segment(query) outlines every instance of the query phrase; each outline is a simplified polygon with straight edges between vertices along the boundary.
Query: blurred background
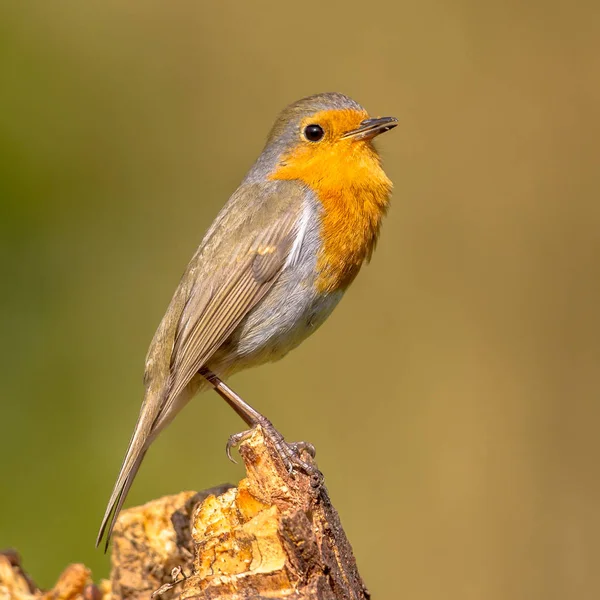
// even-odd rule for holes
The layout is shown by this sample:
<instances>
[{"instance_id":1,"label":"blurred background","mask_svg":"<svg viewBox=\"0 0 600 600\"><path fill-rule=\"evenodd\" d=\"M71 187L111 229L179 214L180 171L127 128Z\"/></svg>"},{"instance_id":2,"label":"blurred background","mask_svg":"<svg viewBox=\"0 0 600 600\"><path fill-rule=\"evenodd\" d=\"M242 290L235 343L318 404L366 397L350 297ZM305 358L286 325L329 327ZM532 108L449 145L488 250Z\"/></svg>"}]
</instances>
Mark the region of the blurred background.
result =
<instances>
[{"instance_id":1,"label":"blurred background","mask_svg":"<svg viewBox=\"0 0 600 600\"><path fill-rule=\"evenodd\" d=\"M108 575L108 558L93 548L96 532L140 406L144 355L183 270L209 224L259 153L274 118L287 103L316 92L339 90L359 100L373 115L397 115L401 125L379 141L386 169L396 186L377 253L324 328L281 362L236 376L233 388L271 418L288 438L313 441L332 496L374 598L462 599L583 599L600 597L599 365L600 353L600 145L600 10L598 4L462 0L305 2L124 2L92 0L0 4L0 269L0 473L0 545L17 547L36 582L49 587L69 561L85 562L98 578ZM128 506L185 489L204 489L243 475L224 455L225 440L243 424L214 393L196 399L151 449L129 497Z\"/></svg>"}]
</instances>

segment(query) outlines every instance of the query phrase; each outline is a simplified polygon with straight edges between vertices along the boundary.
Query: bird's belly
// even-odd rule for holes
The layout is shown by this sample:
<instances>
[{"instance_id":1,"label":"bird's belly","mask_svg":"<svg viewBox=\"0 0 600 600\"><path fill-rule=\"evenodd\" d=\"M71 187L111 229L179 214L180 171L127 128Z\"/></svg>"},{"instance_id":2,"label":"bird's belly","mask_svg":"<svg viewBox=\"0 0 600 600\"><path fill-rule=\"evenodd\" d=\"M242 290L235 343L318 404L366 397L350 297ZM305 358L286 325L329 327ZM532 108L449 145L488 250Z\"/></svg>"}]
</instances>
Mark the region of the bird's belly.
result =
<instances>
[{"instance_id":1,"label":"bird's belly","mask_svg":"<svg viewBox=\"0 0 600 600\"><path fill-rule=\"evenodd\" d=\"M328 317L343 295L343 290L320 290L318 285L319 273L317 262L322 246L320 222L321 204L309 195L304 209L307 213L307 225L302 240L302 246L294 262L284 269L278 279L262 300L248 313L230 337L208 363L218 373L232 373L245 368L280 359L315 331Z\"/></svg>"},{"instance_id":2,"label":"bird's belly","mask_svg":"<svg viewBox=\"0 0 600 600\"><path fill-rule=\"evenodd\" d=\"M342 291L325 294L316 292L312 277L307 281L295 281L292 276L276 284L270 292L242 322L231 337L223 346L211 362L216 370L231 372L280 359L314 332L328 317L343 295Z\"/></svg>"}]
</instances>

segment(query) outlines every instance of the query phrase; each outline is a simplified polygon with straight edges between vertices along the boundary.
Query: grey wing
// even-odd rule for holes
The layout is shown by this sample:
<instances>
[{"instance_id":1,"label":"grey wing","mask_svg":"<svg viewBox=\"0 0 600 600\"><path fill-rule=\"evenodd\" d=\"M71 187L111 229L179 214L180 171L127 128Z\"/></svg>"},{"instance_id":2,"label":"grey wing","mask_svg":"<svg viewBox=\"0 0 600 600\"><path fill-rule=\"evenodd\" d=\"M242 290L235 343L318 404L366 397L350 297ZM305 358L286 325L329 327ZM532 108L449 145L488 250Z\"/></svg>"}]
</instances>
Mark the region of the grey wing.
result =
<instances>
[{"instance_id":1,"label":"grey wing","mask_svg":"<svg viewBox=\"0 0 600 600\"><path fill-rule=\"evenodd\" d=\"M291 265L298 257L297 251L306 230L304 188L293 181L250 185L239 190L235 197L238 204L231 209L235 216L221 224L221 241L213 247L209 258L199 257L200 262L185 301L177 327L171 357L168 382L162 405L154 420L155 426L159 428L168 421L178 397L194 377L232 333L243 319L269 291L286 265Z\"/></svg>"},{"instance_id":2,"label":"grey wing","mask_svg":"<svg viewBox=\"0 0 600 600\"><path fill-rule=\"evenodd\" d=\"M297 235L297 213L291 213L270 226L259 235L245 251L239 252L225 277L218 287L191 295L184 308L173 348L168 396L164 409L167 413L171 403L185 388L194 376L231 334L246 315L264 296L276 281L286 262Z\"/></svg>"}]
</instances>

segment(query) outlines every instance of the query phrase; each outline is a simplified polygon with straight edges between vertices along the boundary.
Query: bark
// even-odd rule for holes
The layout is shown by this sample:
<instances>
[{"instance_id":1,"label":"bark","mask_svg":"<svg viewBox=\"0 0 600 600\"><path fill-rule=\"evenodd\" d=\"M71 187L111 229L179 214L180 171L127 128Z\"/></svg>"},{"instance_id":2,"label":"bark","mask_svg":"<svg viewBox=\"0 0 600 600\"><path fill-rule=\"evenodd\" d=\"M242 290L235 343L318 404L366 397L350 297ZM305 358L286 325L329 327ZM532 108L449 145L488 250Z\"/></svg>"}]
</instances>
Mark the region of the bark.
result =
<instances>
[{"instance_id":1,"label":"bark","mask_svg":"<svg viewBox=\"0 0 600 600\"><path fill-rule=\"evenodd\" d=\"M110 580L93 586L88 570L82 565L71 565L60 577L54 589L44 593L38 590L21 569L18 559L0 555L0 599L89 600L148 600L152 595L163 600L230 600L290 598L301 600L366 600L370 597L358 572L352 550L318 471L312 477L302 472L288 473L274 448L258 428L241 446L240 451L248 475L235 487L226 485L199 493L184 492L123 511L115 528L111 557L112 567Z\"/></svg>"}]
</instances>

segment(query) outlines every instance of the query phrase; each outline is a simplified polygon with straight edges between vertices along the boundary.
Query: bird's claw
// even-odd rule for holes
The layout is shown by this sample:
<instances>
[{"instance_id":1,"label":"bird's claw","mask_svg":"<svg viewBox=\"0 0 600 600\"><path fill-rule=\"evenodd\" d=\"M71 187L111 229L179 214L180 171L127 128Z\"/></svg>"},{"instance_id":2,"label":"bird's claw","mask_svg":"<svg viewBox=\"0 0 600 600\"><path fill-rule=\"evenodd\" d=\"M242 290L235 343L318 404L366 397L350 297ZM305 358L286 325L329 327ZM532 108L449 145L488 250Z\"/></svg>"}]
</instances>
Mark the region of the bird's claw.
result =
<instances>
[{"instance_id":1,"label":"bird's claw","mask_svg":"<svg viewBox=\"0 0 600 600\"><path fill-rule=\"evenodd\" d=\"M302 460L301 453L305 449L314 459L314 446L305 442L288 443L282 439L279 441L275 441L275 446L289 474L293 476L296 469L298 468L303 471L308 475L312 475L316 471L315 467Z\"/></svg>"},{"instance_id":2,"label":"bird's claw","mask_svg":"<svg viewBox=\"0 0 600 600\"><path fill-rule=\"evenodd\" d=\"M302 460L301 455L305 450L313 459L316 454L316 450L312 444L303 441L290 443L286 442L282 435L277 431L271 423L265 420L265 423L260 423L266 438L269 438L290 475L293 475L295 468L299 468L307 474L312 476L318 471L314 466ZM227 456L233 463L238 464L231 454L231 449L237 447L242 442L249 438L253 433L255 429L250 429L229 436L226 446L226 452Z\"/></svg>"},{"instance_id":3,"label":"bird's claw","mask_svg":"<svg viewBox=\"0 0 600 600\"><path fill-rule=\"evenodd\" d=\"M301 441L297 442L291 442L287 445L292 448L296 454L300 455L305 450L312 458L316 458L316 451L314 446L308 442Z\"/></svg>"},{"instance_id":4,"label":"bird's claw","mask_svg":"<svg viewBox=\"0 0 600 600\"><path fill-rule=\"evenodd\" d=\"M243 441L249 438L255 430L251 429L230 435L227 442L226 447L226 453L229 460L235 464L238 462L232 457L231 453L231 449L237 447Z\"/></svg>"}]
</instances>

